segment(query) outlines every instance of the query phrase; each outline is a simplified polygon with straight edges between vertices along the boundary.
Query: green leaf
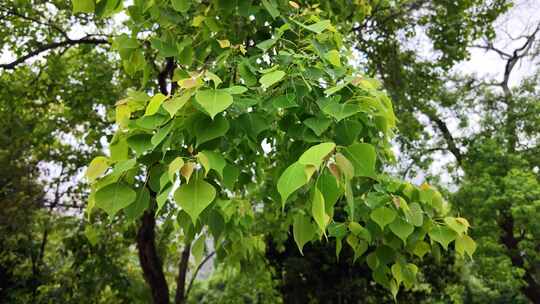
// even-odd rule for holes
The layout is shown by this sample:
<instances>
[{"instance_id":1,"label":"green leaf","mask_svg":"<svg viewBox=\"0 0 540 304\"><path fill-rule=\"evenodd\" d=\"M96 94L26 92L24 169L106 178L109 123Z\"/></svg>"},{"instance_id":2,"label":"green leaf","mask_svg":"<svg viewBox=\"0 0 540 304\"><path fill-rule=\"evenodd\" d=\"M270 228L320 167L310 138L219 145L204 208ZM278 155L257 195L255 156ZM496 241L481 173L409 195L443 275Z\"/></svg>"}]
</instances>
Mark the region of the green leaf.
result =
<instances>
[{"instance_id":1,"label":"green leaf","mask_svg":"<svg viewBox=\"0 0 540 304\"><path fill-rule=\"evenodd\" d=\"M294 107L298 107L298 105L295 100L296 99L296 95L292 94L288 94L284 95L278 96L272 98L272 103L273 107L277 108L281 108L285 109Z\"/></svg>"},{"instance_id":2,"label":"green leaf","mask_svg":"<svg viewBox=\"0 0 540 304\"><path fill-rule=\"evenodd\" d=\"M445 217L444 220L447 225L453 230L459 234L460 236L467 232L468 228L469 228L469 224L467 220L463 218L447 217Z\"/></svg>"},{"instance_id":3,"label":"green leaf","mask_svg":"<svg viewBox=\"0 0 540 304\"><path fill-rule=\"evenodd\" d=\"M94 246L98 243L99 239L99 231L90 225L86 225L86 226L84 230L84 234L87 239L92 246Z\"/></svg>"},{"instance_id":4,"label":"green leaf","mask_svg":"<svg viewBox=\"0 0 540 304\"><path fill-rule=\"evenodd\" d=\"M173 9L177 11L182 13L186 13L189 9L191 5L191 0L171 0Z\"/></svg>"},{"instance_id":5,"label":"green leaf","mask_svg":"<svg viewBox=\"0 0 540 304\"><path fill-rule=\"evenodd\" d=\"M360 112L361 108L357 104L353 104L349 103L341 104L335 101L331 101L322 105L321 110L326 114L330 116L339 121Z\"/></svg>"},{"instance_id":6,"label":"green leaf","mask_svg":"<svg viewBox=\"0 0 540 304\"><path fill-rule=\"evenodd\" d=\"M160 93L158 93L150 99L150 101L147 107L146 106L145 116L150 116L155 114L158 112L159 108L163 102L168 98L164 95Z\"/></svg>"},{"instance_id":7,"label":"green leaf","mask_svg":"<svg viewBox=\"0 0 540 304\"><path fill-rule=\"evenodd\" d=\"M234 86L230 86L232 87L221 89L224 91L230 94L235 95L239 95L244 93L248 90L247 88L243 86L236 85Z\"/></svg>"},{"instance_id":8,"label":"green leaf","mask_svg":"<svg viewBox=\"0 0 540 304\"><path fill-rule=\"evenodd\" d=\"M202 165L205 169L205 177L209 172L210 170L214 170L218 174L220 178L223 178L223 171L226 165L226 161L221 154L211 151L204 150L198 153L197 158Z\"/></svg>"},{"instance_id":9,"label":"green leaf","mask_svg":"<svg viewBox=\"0 0 540 304\"><path fill-rule=\"evenodd\" d=\"M193 62L193 52L194 54L193 48L191 45L187 45L185 46L184 46L178 58L179 63L182 65L190 66Z\"/></svg>"},{"instance_id":10,"label":"green leaf","mask_svg":"<svg viewBox=\"0 0 540 304\"><path fill-rule=\"evenodd\" d=\"M477 246L473 239L467 235L461 235L456 238L455 245L455 251L463 257L466 252L472 260L473 256L473 255L476 250Z\"/></svg>"},{"instance_id":11,"label":"green leaf","mask_svg":"<svg viewBox=\"0 0 540 304\"><path fill-rule=\"evenodd\" d=\"M335 50L330 50L332 51L328 51L325 55L325 58L333 65L337 67L341 67L341 64L339 51Z\"/></svg>"},{"instance_id":12,"label":"green leaf","mask_svg":"<svg viewBox=\"0 0 540 304\"><path fill-rule=\"evenodd\" d=\"M357 176L371 177L375 177L376 173L375 172L376 155L375 148L371 144L363 143L357 143L347 147L343 152L351 162L353 164L355 171L354 175Z\"/></svg>"},{"instance_id":13,"label":"green leaf","mask_svg":"<svg viewBox=\"0 0 540 304\"><path fill-rule=\"evenodd\" d=\"M200 106L207 112L212 119L219 113L227 109L233 102L233 98L230 94L223 90L211 89L207 90L198 91L196 95L195 94L195 99Z\"/></svg>"},{"instance_id":14,"label":"green leaf","mask_svg":"<svg viewBox=\"0 0 540 304\"><path fill-rule=\"evenodd\" d=\"M302 255L303 255L303 248L306 243L312 240L316 233L316 229L312 223L311 224L310 218L302 214L299 214L295 216L293 224L293 233L294 239Z\"/></svg>"},{"instance_id":15,"label":"green leaf","mask_svg":"<svg viewBox=\"0 0 540 304\"><path fill-rule=\"evenodd\" d=\"M279 9L278 11L277 5L274 0L262 0L262 3L265 9L266 9L273 19L277 18L280 14Z\"/></svg>"},{"instance_id":16,"label":"green leaf","mask_svg":"<svg viewBox=\"0 0 540 304\"><path fill-rule=\"evenodd\" d=\"M152 136L151 141L153 148L157 147L167 136L171 131L174 125L174 123L173 122L169 122L169 123L161 128Z\"/></svg>"},{"instance_id":17,"label":"green leaf","mask_svg":"<svg viewBox=\"0 0 540 304\"><path fill-rule=\"evenodd\" d=\"M168 186L170 187L167 187L161 192L159 194L156 198L156 202L158 207L156 211L157 214L163 207L169 198L172 188L172 186Z\"/></svg>"},{"instance_id":18,"label":"green leaf","mask_svg":"<svg viewBox=\"0 0 540 304\"><path fill-rule=\"evenodd\" d=\"M331 25L331 24L330 20L323 20L316 23L306 26L306 30L307 29L318 34L322 33L324 30L328 29Z\"/></svg>"},{"instance_id":19,"label":"green leaf","mask_svg":"<svg viewBox=\"0 0 540 304\"><path fill-rule=\"evenodd\" d=\"M408 221L415 226L420 227L423 225L423 211L421 207L418 203L412 203L409 207L409 211L404 213Z\"/></svg>"},{"instance_id":20,"label":"green leaf","mask_svg":"<svg viewBox=\"0 0 540 304\"><path fill-rule=\"evenodd\" d=\"M266 40L261 42L256 45L256 47L262 50L262 51L266 51L272 47L276 42L278 40L274 39L268 39Z\"/></svg>"},{"instance_id":21,"label":"green leaf","mask_svg":"<svg viewBox=\"0 0 540 304\"><path fill-rule=\"evenodd\" d=\"M343 177L347 180L349 180L353 178L354 174L354 168L351 162L342 154L338 152L338 153L335 154L335 158L336 164L339 169L340 170Z\"/></svg>"},{"instance_id":22,"label":"green leaf","mask_svg":"<svg viewBox=\"0 0 540 304\"><path fill-rule=\"evenodd\" d=\"M427 242L423 241L420 241L416 242L412 253L421 258L427 253L431 251L431 247Z\"/></svg>"},{"instance_id":23,"label":"green leaf","mask_svg":"<svg viewBox=\"0 0 540 304\"><path fill-rule=\"evenodd\" d=\"M394 221L395 218L397 214L395 210L385 207L380 207L371 212L370 217L373 221L375 221L384 231L384 227Z\"/></svg>"},{"instance_id":24,"label":"green leaf","mask_svg":"<svg viewBox=\"0 0 540 304\"><path fill-rule=\"evenodd\" d=\"M129 187L121 183L112 183L96 191L95 196L95 202L96 206L104 210L108 214L110 218L113 218L116 213L122 209L128 206L135 201L136 197L136 192Z\"/></svg>"},{"instance_id":25,"label":"green leaf","mask_svg":"<svg viewBox=\"0 0 540 304\"><path fill-rule=\"evenodd\" d=\"M261 84L263 89L267 89L268 88L274 84L282 80L286 73L280 70L276 70L265 74L259 79L259 83Z\"/></svg>"},{"instance_id":26,"label":"green leaf","mask_svg":"<svg viewBox=\"0 0 540 304\"><path fill-rule=\"evenodd\" d=\"M428 233L431 239L441 244L445 250L446 250L450 242L456 239L457 235L457 233L451 229L446 226L436 225Z\"/></svg>"},{"instance_id":27,"label":"green leaf","mask_svg":"<svg viewBox=\"0 0 540 304\"><path fill-rule=\"evenodd\" d=\"M73 7L73 13L93 13L95 9L95 4L94 0L74 0L72 1Z\"/></svg>"},{"instance_id":28,"label":"green leaf","mask_svg":"<svg viewBox=\"0 0 540 304\"><path fill-rule=\"evenodd\" d=\"M196 122L193 131L197 140L197 146L198 146L208 141L221 137L225 135L229 129L229 122L225 117L219 116L214 120L208 119L201 119Z\"/></svg>"},{"instance_id":29,"label":"green leaf","mask_svg":"<svg viewBox=\"0 0 540 304\"><path fill-rule=\"evenodd\" d=\"M140 218L146 209L148 209L150 205L150 193L146 187L142 187L137 190L136 193L137 194L135 202L126 207L123 212L126 216L126 221L132 222Z\"/></svg>"},{"instance_id":30,"label":"green leaf","mask_svg":"<svg viewBox=\"0 0 540 304\"><path fill-rule=\"evenodd\" d=\"M302 154L297 162L303 165L311 165L317 168L319 168L324 160L329 156L329 154L333 152L336 147L334 143L330 142L325 142L327 143L322 143L311 147Z\"/></svg>"},{"instance_id":31,"label":"green leaf","mask_svg":"<svg viewBox=\"0 0 540 304\"><path fill-rule=\"evenodd\" d=\"M91 161L85 174L88 180L91 182L98 178L106 172L109 167L109 159L103 156L97 156Z\"/></svg>"},{"instance_id":32,"label":"green leaf","mask_svg":"<svg viewBox=\"0 0 540 304\"><path fill-rule=\"evenodd\" d=\"M295 191L307 183L311 177L311 175L308 175L306 171L306 166L297 162L295 162L288 167L282 174L279 179L277 185L278 192L280 193L282 200L282 208L284 208L287 198Z\"/></svg>"},{"instance_id":33,"label":"green leaf","mask_svg":"<svg viewBox=\"0 0 540 304\"><path fill-rule=\"evenodd\" d=\"M312 198L312 205L311 212L312 210L312 215L320 230L326 236L326 226L329 220L329 216L325 212L325 203L324 198L322 194L319 189L315 187Z\"/></svg>"},{"instance_id":34,"label":"green leaf","mask_svg":"<svg viewBox=\"0 0 540 304\"><path fill-rule=\"evenodd\" d=\"M389 225L390 230L397 236L405 243L406 245L408 236L411 235L414 230L414 226L413 225L408 223L400 217L398 215L395 220Z\"/></svg>"},{"instance_id":35,"label":"green leaf","mask_svg":"<svg viewBox=\"0 0 540 304\"><path fill-rule=\"evenodd\" d=\"M183 93L183 94L170 99L163 102L163 108L169 113L171 117L174 117L177 112L187 103L193 94L193 92L189 90L184 92Z\"/></svg>"},{"instance_id":36,"label":"green leaf","mask_svg":"<svg viewBox=\"0 0 540 304\"><path fill-rule=\"evenodd\" d=\"M332 120L324 117L312 117L303 121L304 124L312 130L314 131L317 136L321 136L322 133L328 129L332 122Z\"/></svg>"},{"instance_id":37,"label":"green leaf","mask_svg":"<svg viewBox=\"0 0 540 304\"><path fill-rule=\"evenodd\" d=\"M127 140L128 145L139 155L141 155L152 148L153 146L151 142L152 135L148 134L135 134L137 135L130 136Z\"/></svg>"},{"instance_id":38,"label":"green leaf","mask_svg":"<svg viewBox=\"0 0 540 304\"><path fill-rule=\"evenodd\" d=\"M349 225L349 230L355 235L360 238L364 240L368 243L371 243L372 237L371 238L371 233L366 228L362 227L359 223L355 222L350 222Z\"/></svg>"},{"instance_id":39,"label":"green leaf","mask_svg":"<svg viewBox=\"0 0 540 304\"><path fill-rule=\"evenodd\" d=\"M325 203L325 209L327 214L333 218L334 206L337 201L343 194L343 190L339 187L336 179L328 170L324 170L322 174L318 177L316 186L320 190L324 197Z\"/></svg>"},{"instance_id":40,"label":"green leaf","mask_svg":"<svg viewBox=\"0 0 540 304\"><path fill-rule=\"evenodd\" d=\"M240 173L239 169L235 166L228 163L227 163L223 171L223 184L229 189L233 189L238 179Z\"/></svg>"},{"instance_id":41,"label":"green leaf","mask_svg":"<svg viewBox=\"0 0 540 304\"><path fill-rule=\"evenodd\" d=\"M183 184L175 191L174 196L175 200L191 218L194 225L195 225L198 217L203 210L210 205L215 198L216 194L215 188L201 178L192 178L188 184Z\"/></svg>"},{"instance_id":42,"label":"green leaf","mask_svg":"<svg viewBox=\"0 0 540 304\"><path fill-rule=\"evenodd\" d=\"M205 242L205 236L203 233L193 244L191 251L193 255L195 261L195 265L199 265L202 260L204 254Z\"/></svg>"},{"instance_id":43,"label":"green leaf","mask_svg":"<svg viewBox=\"0 0 540 304\"><path fill-rule=\"evenodd\" d=\"M168 171L169 179L172 181L174 181L175 174L179 172L182 167L184 166L184 162L182 158L183 157L177 157L169 164Z\"/></svg>"}]
</instances>

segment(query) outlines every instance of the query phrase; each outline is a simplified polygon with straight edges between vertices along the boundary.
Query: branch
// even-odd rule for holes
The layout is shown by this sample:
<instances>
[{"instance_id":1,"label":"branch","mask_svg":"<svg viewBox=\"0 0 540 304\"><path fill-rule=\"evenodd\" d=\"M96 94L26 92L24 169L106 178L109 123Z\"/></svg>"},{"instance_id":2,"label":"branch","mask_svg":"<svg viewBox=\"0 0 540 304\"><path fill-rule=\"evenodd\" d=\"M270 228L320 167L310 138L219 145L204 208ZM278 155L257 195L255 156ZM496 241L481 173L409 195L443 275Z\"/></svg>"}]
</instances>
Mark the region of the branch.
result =
<instances>
[{"instance_id":1,"label":"branch","mask_svg":"<svg viewBox=\"0 0 540 304\"><path fill-rule=\"evenodd\" d=\"M88 36L80 39L76 39L74 40L70 39L59 42L56 42L48 44L42 45L33 51L9 63L5 64L0 64L0 68L7 69L14 69L18 65L33 57L38 55L49 50L55 49L61 47L69 47L80 44L92 44L96 45L101 44L109 44L109 40L103 39L89 38Z\"/></svg>"},{"instance_id":2,"label":"branch","mask_svg":"<svg viewBox=\"0 0 540 304\"><path fill-rule=\"evenodd\" d=\"M206 256L197 267L194 272L191 278L187 289L185 293L184 298L187 299L193 284L198 274L198 273L204 264L210 260L215 254L216 253L214 250L213 252Z\"/></svg>"}]
</instances>

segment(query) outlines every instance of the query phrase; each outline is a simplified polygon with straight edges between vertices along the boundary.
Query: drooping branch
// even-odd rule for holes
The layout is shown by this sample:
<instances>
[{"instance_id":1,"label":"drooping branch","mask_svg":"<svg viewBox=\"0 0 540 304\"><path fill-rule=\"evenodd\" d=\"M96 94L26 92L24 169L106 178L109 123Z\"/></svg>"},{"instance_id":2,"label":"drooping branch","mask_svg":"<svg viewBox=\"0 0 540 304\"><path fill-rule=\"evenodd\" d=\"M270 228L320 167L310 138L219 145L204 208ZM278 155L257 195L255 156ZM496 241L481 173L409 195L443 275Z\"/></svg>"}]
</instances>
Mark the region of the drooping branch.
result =
<instances>
[{"instance_id":1,"label":"drooping branch","mask_svg":"<svg viewBox=\"0 0 540 304\"><path fill-rule=\"evenodd\" d=\"M23 63L27 60L40 54L50 50L56 49L62 47L69 47L77 45L86 44L92 44L96 45L103 44L109 44L109 41L105 39L93 38L87 36L80 39L68 39L63 41L46 44L40 46L34 50L20 57L9 63L4 64L0 64L0 68L7 69L14 69L18 65Z\"/></svg>"},{"instance_id":2,"label":"drooping branch","mask_svg":"<svg viewBox=\"0 0 540 304\"><path fill-rule=\"evenodd\" d=\"M216 252L214 251L213 251L204 258L199 265L198 265L193 273L186 291L185 292L184 298L187 299L189 295L190 291L197 276L201 268L214 256Z\"/></svg>"}]
</instances>

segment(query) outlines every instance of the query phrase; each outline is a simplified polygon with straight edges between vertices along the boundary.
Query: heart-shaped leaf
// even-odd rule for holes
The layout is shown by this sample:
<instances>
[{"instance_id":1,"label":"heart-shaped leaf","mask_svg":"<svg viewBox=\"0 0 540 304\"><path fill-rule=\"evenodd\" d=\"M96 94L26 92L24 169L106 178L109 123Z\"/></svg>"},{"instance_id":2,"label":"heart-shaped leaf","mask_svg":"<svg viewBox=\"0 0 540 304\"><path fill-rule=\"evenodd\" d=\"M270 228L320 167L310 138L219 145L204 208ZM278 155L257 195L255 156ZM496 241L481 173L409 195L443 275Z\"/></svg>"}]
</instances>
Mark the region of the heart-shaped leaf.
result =
<instances>
[{"instance_id":1,"label":"heart-shaped leaf","mask_svg":"<svg viewBox=\"0 0 540 304\"><path fill-rule=\"evenodd\" d=\"M214 199L216 195L216 190L212 185L200 178L193 178L189 183L181 185L174 193L174 198L175 200L191 218L194 226L198 217L206 207L208 207Z\"/></svg>"},{"instance_id":2,"label":"heart-shaped leaf","mask_svg":"<svg viewBox=\"0 0 540 304\"><path fill-rule=\"evenodd\" d=\"M195 99L200 106L207 112L212 119L219 113L223 111L229 107L233 102L233 97L227 92L223 90L210 89L206 90L198 91L196 95L195 94Z\"/></svg>"}]
</instances>

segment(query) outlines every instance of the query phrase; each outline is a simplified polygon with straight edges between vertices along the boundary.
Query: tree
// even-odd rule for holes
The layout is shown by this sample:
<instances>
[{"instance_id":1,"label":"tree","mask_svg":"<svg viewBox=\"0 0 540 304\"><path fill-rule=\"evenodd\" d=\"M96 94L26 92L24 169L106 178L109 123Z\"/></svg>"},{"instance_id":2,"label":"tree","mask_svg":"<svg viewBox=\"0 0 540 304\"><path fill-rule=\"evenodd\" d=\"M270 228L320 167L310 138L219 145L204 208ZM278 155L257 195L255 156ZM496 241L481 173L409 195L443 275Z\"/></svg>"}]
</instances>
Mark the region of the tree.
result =
<instances>
[{"instance_id":1,"label":"tree","mask_svg":"<svg viewBox=\"0 0 540 304\"><path fill-rule=\"evenodd\" d=\"M175 303L184 303L187 295L186 282L190 253L197 263L201 261L207 238L212 237L218 261L238 266L264 252L264 236L271 233L274 239L286 239L292 224L292 234L301 254L306 243L335 238L337 258L345 241L353 252L353 260L367 261L375 281L396 295L401 284L410 289L415 284L418 267L410 261L432 250L438 252L455 240L457 253L471 256L475 249L474 241L467 235L469 224L465 218L447 216L448 206L438 191L426 184L419 188L380 173L392 155L389 142L396 123L391 103L377 81L359 73L347 63L351 45L344 40L338 28L353 29L355 22L363 22L372 6L364 2L330 1L312 5L307 2L270 1L154 2L137 1L124 10L119 1L84 1L74 1L74 11L104 17L123 10L129 17L126 23L130 33L115 36L112 45L119 54L126 73L140 80L139 90L130 90L116 105L115 114L117 129L109 144L110 155L95 157L85 175L93 182L87 210L90 216L96 208L105 211L111 219L138 225L137 244L141 266L155 303L168 303L170 295L162 258L156 246L155 225L163 220L165 226L177 221L177 233L184 241L176 281ZM259 217L271 219L263 229L254 225Z\"/></svg>"}]
</instances>

